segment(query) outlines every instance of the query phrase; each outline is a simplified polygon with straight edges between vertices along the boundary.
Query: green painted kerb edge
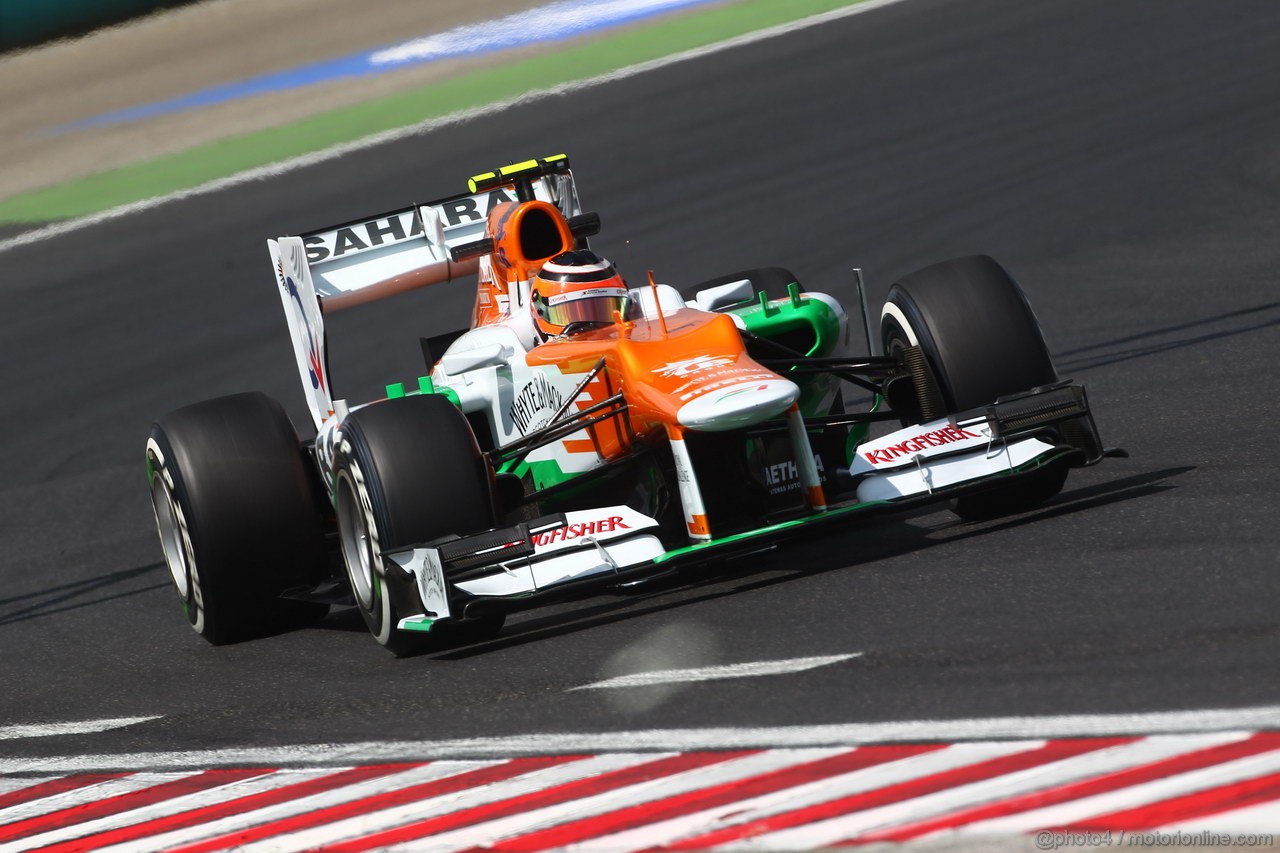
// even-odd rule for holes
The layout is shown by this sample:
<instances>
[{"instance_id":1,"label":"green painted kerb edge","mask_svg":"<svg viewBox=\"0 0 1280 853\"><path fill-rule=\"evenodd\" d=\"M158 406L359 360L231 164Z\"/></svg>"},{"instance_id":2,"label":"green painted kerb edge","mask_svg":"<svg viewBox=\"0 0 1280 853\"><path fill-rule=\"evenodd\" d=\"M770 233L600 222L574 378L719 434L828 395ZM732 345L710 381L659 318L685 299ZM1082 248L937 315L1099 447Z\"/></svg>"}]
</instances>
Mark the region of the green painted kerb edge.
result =
<instances>
[{"instance_id":1,"label":"green painted kerb edge","mask_svg":"<svg viewBox=\"0 0 1280 853\"><path fill-rule=\"evenodd\" d=\"M516 97L525 93L586 79L765 28L855 4L859 0L747 0L735 4L683 15L543 56L472 73L428 87L329 112L295 124L230 138L180 153L129 166L0 201L0 223L32 223L80 217L138 201L193 188L224 177L383 132L402 128L467 109Z\"/></svg>"}]
</instances>

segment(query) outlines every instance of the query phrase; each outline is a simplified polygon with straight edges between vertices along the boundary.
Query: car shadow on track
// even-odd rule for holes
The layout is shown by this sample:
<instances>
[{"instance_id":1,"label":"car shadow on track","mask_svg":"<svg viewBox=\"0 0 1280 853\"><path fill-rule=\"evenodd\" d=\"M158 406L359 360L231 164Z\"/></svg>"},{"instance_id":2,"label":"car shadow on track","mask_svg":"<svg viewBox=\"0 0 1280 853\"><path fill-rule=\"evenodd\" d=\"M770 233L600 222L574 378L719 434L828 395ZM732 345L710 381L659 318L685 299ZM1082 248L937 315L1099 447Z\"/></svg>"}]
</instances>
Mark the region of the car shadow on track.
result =
<instances>
[{"instance_id":1,"label":"car shadow on track","mask_svg":"<svg viewBox=\"0 0 1280 853\"><path fill-rule=\"evenodd\" d=\"M0 599L0 627L88 607L97 606L107 602L150 592L168 587L167 576L163 575L165 568L163 562L121 570L90 578L41 589L37 591ZM148 576L160 572L164 582L114 592L134 579ZM9 610L14 604L16 609Z\"/></svg>"},{"instance_id":2,"label":"car shadow on track","mask_svg":"<svg viewBox=\"0 0 1280 853\"><path fill-rule=\"evenodd\" d=\"M658 579L616 599L571 605L572 609L541 615L510 626L494 640L430 653L423 656L442 661L456 661L514 646L551 639L580 631L785 583L801 578L852 567L848 550L829 547L843 536L859 535L856 566L899 557L959 539L981 536L1053 518L1094 510L1123 501L1152 496L1175 487L1167 481L1194 470L1194 466L1180 466L1132 475L1068 491L1036 510L988 522L922 526L905 523L911 519L938 513L937 507L889 517L877 516L856 523L843 533L824 537L821 547L795 547L795 543L744 556ZM693 593L675 599L672 593Z\"/></svg>"},{"instance_id":3,"label":"car shadow on track","mask_svg":"<svg viewBox=\"0 0 1280 853\"><path fill-rule=\"evenodd\" d=\"M1154 495L1173 488L1166 480L1194 471L1197 466L1180 466L1135 475L1065 492L1056 499L1034 510L1014 516L978 523L953 522L930 532L935 534L933 541L956 541L1040 522L1052 518L1098 508L1124 500Z\"/></svg>"}]
</instances>

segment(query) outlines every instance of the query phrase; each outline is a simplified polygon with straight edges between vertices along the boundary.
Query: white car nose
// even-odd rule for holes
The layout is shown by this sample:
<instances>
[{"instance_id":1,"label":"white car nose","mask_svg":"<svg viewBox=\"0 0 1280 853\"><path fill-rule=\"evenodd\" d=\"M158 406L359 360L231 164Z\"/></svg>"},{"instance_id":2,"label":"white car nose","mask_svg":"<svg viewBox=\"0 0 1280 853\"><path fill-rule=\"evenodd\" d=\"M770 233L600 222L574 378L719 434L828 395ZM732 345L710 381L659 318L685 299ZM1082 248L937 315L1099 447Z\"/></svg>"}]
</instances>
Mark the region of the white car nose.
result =
<instances>
[{"instance_id":1,"label":"white car nose","mask_svg":"<svg viewBox=\"0 0 1280 853\"><path fill-rule=\"evenodd\" d=\"M742 382L708 391L680 407L677 416L680 424L688 428L706 431L726 431L756 424L782 414L799 398L799 388L786 379L776 378Z\"/></svg>"}]
</instances>

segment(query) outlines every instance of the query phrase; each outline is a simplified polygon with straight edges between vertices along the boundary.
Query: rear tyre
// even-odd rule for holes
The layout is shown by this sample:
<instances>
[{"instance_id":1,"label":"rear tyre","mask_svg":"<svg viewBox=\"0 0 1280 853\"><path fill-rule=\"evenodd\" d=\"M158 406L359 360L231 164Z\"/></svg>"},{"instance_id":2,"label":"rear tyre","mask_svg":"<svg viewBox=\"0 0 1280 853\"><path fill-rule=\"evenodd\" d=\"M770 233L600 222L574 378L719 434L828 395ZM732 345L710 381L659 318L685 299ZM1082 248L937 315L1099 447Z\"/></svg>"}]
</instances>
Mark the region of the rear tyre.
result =
<instances>
[{"instance_id":1,"label":"rear tyre","mask_svg":"<svg viewBox=\"0 0 1280 853\"><path fill-rule=\"evenodd\" d=\"M190 626L210 643L220 645L317 620L328 612L328 605L277 599L282 590L322 580L326 572L324 541L324 499L308 470L309 462L286 413L277 402L258 392L207 400L172 412L154 422L146 448L151 497L166 564Z\"/></svg>"},{"instance_id":2,"label":"rear tyre","mask_svg":"<svg viewBox=\"0 0 1280 853\"><path fill-rule=\"evenodd\" d=\"M420 395L382 402L354 412L342 423L342 439L335 459L337 519L342 552L356 605L376 641L399 656L425 651L450 639L473 639L472 632L490 636L502 628L501 616L446 627L440 634L416 634L397 629L406 601L417 600L413 584L398 567L389 570L383 553L450 534L465 534L493 527L494 519L488 468L465 416L443 396Z\"/></svg>"},{"instance_id":3,"label":"rear tyre","mask_svg":"<svg viewBox=\"0 0 1280 853\"><path fill-rule=\"evenodd\" d=\"M880 318L885 354L894 356L917 344L923 352L945 410L954 413L989 404L1002 396L1057 382L1057 373L1035 316L1020 286L993 258L982 255L955 259L927 267L903 278L892 286ZM1067 471L1066 464L1054 464L1011 478L1009 482L951 501L950 508L965 520L981 520L1028 509L1053 497L1062 490ZM920 422L919 412L906 412L911 422Z\"/></svg>"}]
</instances>

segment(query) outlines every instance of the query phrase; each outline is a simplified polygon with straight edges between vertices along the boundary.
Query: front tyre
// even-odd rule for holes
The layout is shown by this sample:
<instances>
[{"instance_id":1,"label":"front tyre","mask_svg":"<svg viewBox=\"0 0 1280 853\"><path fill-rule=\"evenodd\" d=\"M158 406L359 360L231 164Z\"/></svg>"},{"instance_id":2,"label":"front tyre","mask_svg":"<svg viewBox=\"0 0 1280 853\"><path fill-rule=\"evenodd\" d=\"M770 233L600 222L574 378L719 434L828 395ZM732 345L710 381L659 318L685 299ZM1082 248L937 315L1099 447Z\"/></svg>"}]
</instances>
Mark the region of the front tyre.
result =
<instances>
[{"instance_id":1,"label":"front tyre","mask_svg":"<svg viewBox=\"0 0 1280 853\"><path fill-rule=\"evenodd\" d=\"M398 630L398 624L419 599L411 577L383 557L385 553L452 533L465 534L493 527L494 519L488 467L465 416L443 396L419 395L381 402L353 412L342 424L342 435L335 461L337 518L341 548L356 605L375 640L398 656L416 653L432 646L430 637ZM501 618L483 623L491 634L501 628ZM467 633L455 631L455 638Z\"/></svg>"},{"instance_id":2,"label":"front tyre","mask_svg":"<svg viewBox=\"0 0 1280 853\"><path fill-rule=\"evenodd\" d=\"M918 345L936 385L925 393L937 395L946 412L955 413L990 404L1000 397L1056 382L1057 374L1039 324L1021 288L1000 264L986 255L960 258L932 265L902 278L892 286L882 312L881 331L885 354L897 356ZM1067 473L1067 465L1058 462L1017 476L986 490L952 500L951 509L965 520L982 520L1028 509L1053 497L1062 489ZM920 412L907 412L908 420L920 422Z\"/></svg>"},{"instance_id":3,"label":"front tyre","mask_svg":"<svg viewBox=\"0 0 1280 853\"><path fill-rule=\"evenodd\" d=\"M154 423L146 447L150 493L166 565L190 626L213 645L229 643L323 617L328 605L279 600L278 595L288 587L318 582L325 576L324 499L307 469L308 460L288 417L278 403L261 393L247 393L201 402L164 415Z\"/></svg>"}]
</instances>

